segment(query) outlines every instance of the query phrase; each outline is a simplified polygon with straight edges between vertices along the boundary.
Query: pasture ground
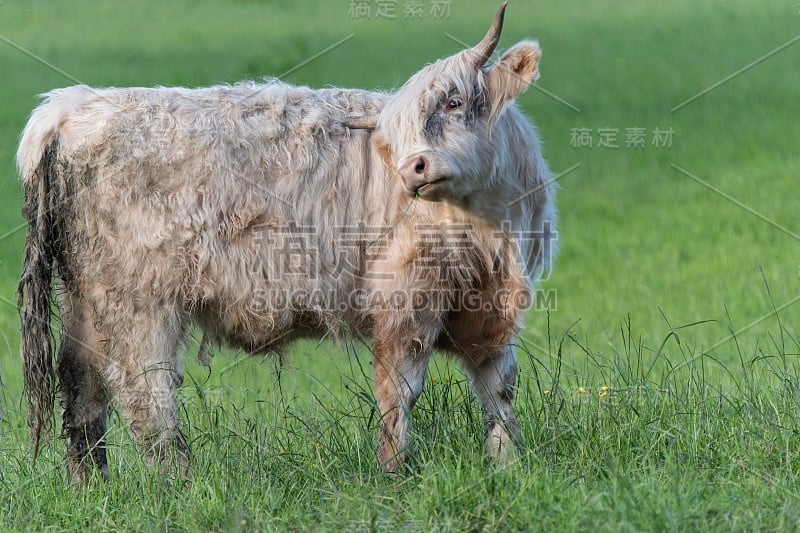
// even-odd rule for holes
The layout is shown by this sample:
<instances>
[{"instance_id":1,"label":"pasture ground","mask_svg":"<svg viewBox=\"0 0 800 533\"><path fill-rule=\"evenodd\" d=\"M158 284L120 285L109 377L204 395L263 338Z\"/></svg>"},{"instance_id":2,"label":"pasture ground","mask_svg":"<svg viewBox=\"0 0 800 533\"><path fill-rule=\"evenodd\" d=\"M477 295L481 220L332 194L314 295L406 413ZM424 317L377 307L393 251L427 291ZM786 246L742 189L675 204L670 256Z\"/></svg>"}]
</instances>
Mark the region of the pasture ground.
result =
<instances>
[{"instance_id":1,"label":"pasture ground","mask_svg":"<svg viewBox=\"0 0 800 533\"><path fill-rule=\"evenodd\" d=\"M460 48L446 33L472 45L483 35L496 5L475 0L453 0L448 16L431 16L432 1L425 0L423 20L404 20L402 1L396 2L397 20L375 18L377 5L370 1L372 18L350 17L348 2L273 1L96 3L80 2L8 1L0 3L0 376L0 527L4 530L72 529L113 530L389 529L426 530L787 530L800 528L798 407L800 403L800 258L799 177L800 7L795 0L576 2L511 0L501 48L527 37L538 37L544 51L540 84L520 98L520 104L539 126L546 156L556 174L579 165L560 179L561 254L542 288L555 298L551 312L532 311L520 343L522 372L516 405L527 446L517 464L504 470L486 464L480 444L480 417L460 371L445 359L437 358L415 415L416 450L413 475L392 478L379 473L374 458L376 422L367 349L354 344L300 343L290 353L286 367L234 353L216 354L210 373L193 361L194 344L186 352L187 378L180 394L182 420L194 454L190 487L166 482L145 466L119 416L112 417L109 482L73 492L62 466L63 445L53 439L33 467L22 405L15 294L24 237L13 158L17 139L38 93L74 83L15 47L22 47L83 82L97 86L204 85L285 73L288 83L393 88L426 63ZM572 134L590 132L593 147L573 147ZM625 146L636 127L645 130L644 147ZM295 67L351 34L349 40L301 67ZM671 144L652 142L657 131L672 130ZM777 48L776 52L715 87L720 82ZM714 88L678 109L674 108L710 87Z\"/></svg>"}]
</instances>

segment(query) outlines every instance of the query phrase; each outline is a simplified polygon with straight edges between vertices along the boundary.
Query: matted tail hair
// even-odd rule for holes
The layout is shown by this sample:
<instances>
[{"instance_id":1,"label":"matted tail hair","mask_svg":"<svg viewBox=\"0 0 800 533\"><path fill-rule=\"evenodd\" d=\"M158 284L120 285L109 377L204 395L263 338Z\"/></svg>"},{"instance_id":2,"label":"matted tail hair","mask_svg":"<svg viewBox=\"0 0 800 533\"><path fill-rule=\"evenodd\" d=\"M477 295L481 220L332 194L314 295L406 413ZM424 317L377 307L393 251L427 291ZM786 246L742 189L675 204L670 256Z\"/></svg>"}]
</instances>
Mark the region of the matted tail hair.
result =
<instances>
[{"instance_id":1,"label":"matted tail hair","mask_svg":"<svg viewBox=\"0 0 800 533\"><path fill-rule=\"evenodd\" d=\"M27 399L29 409L28 422L34 445L34 462L38 454L41 435L52 428L56 386L54 359L55 340L50 326L52 299L52 280L57 241L55 233L51 185L56 171L57 141L46 147L35 169L23 169L27 175L24 184L25 200L23 214L28 223L22 274L18 286L18 310L21 322L21 351L23 367L23 392Z\"/></svg>"}]
</instances>

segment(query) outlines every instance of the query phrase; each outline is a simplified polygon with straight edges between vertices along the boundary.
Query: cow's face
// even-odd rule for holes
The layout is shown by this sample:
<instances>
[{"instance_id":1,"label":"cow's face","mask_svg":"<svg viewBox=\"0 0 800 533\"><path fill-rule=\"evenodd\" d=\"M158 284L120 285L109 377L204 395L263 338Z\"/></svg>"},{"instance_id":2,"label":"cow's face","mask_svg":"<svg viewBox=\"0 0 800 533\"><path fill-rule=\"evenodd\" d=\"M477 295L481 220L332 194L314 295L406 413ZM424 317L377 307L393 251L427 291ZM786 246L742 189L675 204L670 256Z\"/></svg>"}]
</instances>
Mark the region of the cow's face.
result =
<instances>
[{"instance_id":1,"label":"cow's face","mask_svg":"<svg viewBox=\"0 0 800 533\"><path fill-rule=\"evenodd\" d=\"M417 195L427 200L462 199L472 192L490 186L498 153L513 147L502 146L502 139L492 135L492 130L510 102L537 77L540 50L536 42L524 41L514 46L495 64L486 65L499 39L505 3L484 40L475 47L430 65L413 76L386 105L378 118L375 140L387 163L397 171L408 194Z\"/></svg>"}]
</instances>

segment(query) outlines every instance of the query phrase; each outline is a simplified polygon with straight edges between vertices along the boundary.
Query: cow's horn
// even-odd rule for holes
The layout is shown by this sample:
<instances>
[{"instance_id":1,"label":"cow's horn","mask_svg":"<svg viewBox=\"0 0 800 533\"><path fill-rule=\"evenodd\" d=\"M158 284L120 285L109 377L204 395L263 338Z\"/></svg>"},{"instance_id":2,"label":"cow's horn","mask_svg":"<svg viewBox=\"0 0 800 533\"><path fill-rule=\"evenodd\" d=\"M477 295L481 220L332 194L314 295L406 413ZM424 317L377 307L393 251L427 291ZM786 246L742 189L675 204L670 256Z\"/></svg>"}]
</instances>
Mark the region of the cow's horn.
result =
<instances>
[{"instance_id":1,"label":"cow's horn","mask_svg":"<svg viewBox=\"0 0 800 533\"><path fill-rule=\"evenodd\" d=\"M508 2L506 0L501 5L485 37L472 49L475 53L477 57L476 62L479 67L485 65L490 58L496 47L499 41L502 30L505 10Z\"/></svg>"}]
</instances>

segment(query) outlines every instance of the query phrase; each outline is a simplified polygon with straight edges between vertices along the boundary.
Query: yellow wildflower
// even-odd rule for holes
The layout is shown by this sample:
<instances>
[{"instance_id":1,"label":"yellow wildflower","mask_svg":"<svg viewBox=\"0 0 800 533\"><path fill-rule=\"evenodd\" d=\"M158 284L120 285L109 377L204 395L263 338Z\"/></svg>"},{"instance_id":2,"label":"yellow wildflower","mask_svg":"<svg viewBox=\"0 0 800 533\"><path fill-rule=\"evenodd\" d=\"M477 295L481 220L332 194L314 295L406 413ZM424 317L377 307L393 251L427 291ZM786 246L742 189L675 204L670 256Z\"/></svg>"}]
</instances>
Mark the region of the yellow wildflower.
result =
<instances>
[{"instance_id":1,"label":"yellow wildflower","mask_svg":"<svg viewBox=\"0 0 800 533\"><path fill-rule=\"evenodd\" d=\"M581 394L584 394L586 391L585 387L581 386L576 390Z\"/></svg>"}]
</instances>

